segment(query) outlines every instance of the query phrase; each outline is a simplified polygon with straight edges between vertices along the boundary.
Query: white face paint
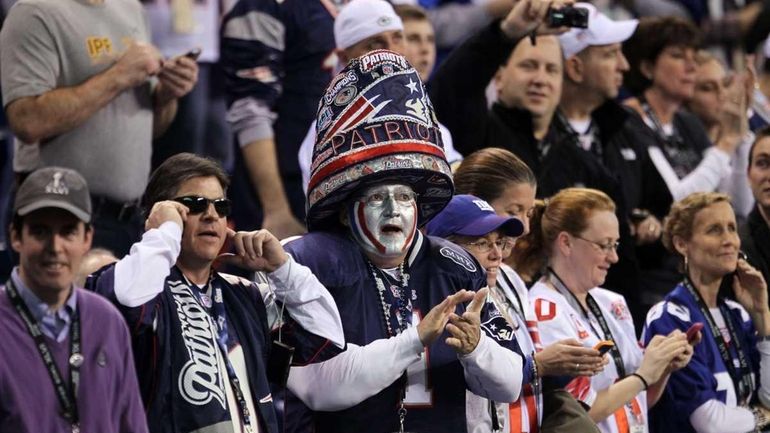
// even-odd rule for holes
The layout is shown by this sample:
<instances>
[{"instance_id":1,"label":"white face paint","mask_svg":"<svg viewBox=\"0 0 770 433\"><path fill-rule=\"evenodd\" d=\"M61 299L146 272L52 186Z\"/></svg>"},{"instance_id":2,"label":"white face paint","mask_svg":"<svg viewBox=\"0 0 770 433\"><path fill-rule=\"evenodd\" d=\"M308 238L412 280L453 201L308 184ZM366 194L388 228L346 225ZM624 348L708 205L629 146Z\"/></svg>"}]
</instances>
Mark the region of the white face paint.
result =
<instances>
[{"instance_id":1,"label":"white face paint","mask_svg":"<svg viewBox=\"0 0 770 433\"><path fill-rule=\"evenodd\" d=\"M368 188L348 207L348 215L352 234L361 247L369 253L385 258L393 258L405 253L411 244L416 230L417 216L417 206L413 190L409 186L398 184L387 184Z\"/></svg>"}]
</instances>

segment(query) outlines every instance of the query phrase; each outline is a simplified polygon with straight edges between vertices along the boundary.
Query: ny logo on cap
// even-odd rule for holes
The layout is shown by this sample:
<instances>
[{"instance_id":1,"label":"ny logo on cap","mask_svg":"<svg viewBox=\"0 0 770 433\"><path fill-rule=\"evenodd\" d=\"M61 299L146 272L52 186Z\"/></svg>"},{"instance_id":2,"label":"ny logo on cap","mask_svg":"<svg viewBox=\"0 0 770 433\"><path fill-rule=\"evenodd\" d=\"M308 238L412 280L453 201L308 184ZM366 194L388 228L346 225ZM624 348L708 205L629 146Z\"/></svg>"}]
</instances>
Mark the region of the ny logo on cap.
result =
<instances>
[{"instance_id":1,"label":"ny logo on cap","mask_svg":"<svg viewBox=\"0 0 770 433\"><path fill-rule=\"evenodd\" d=\"M68 187L64 181L62 172L54 172L51 182L48 183L45 188L46 193L53 194L64 195L68 195L69 191Z\"/></svg>"},{"instance_id":2,"label":"ny logo on cap","mask_svg":"<svg viewBox=\"0 0 770 433\"><path fill-rule=\"evenodd\" d=\"M480 210L485 211L490 211L494 212L494 210L489 203L483 200L473 200L473 202Z\"/></svg>"}]
</instances>

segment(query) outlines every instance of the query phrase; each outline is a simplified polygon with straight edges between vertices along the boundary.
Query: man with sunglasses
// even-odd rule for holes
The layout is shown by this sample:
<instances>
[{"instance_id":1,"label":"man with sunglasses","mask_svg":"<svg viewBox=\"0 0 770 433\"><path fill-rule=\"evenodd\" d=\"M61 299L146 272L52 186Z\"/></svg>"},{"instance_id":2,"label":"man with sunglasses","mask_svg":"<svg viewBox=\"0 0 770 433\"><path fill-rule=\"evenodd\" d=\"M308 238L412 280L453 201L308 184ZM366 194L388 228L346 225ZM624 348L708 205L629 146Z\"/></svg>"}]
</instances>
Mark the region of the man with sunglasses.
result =
<instances>
[{"instance_id":1,"label":"man with sunglasses","mask_svg":"<svg viewBox=\"0 0 770 433\"><path fill-rule=\"evenodd\" d=\"M297 264L284 251L277 239L267 231L235 232L226 226L231 207L225 193L230 180L216 162L186 152L169 158L152 175L143 198L143 206L149 210L143 238L133 246L128 256L90 277L87 285L110 299L120 307L132 331L137 368L151 432L279 432L268 382L284 380L291 361L291 351L285 345L295 346L294 361L300 363L326 359L344 346L339 314L331 296L306 267ZM218 272L211 266L219 256L224 261L257 273L255 282ZM283 343L271 345L270 329L278 326L276 298L287 308L289 331L283 333ZM232 243L235 253L219 255L226 240Z\"/></svg>"}]
</instances>

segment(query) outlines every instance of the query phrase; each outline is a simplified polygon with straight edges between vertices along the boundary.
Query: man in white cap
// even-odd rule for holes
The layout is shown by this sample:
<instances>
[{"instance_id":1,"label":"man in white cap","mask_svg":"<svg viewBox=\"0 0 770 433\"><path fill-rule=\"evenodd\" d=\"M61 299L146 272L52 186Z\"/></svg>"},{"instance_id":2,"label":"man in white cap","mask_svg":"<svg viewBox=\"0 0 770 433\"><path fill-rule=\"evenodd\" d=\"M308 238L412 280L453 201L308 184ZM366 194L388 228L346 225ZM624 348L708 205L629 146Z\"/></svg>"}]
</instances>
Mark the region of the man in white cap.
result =
<instances>
[{"instance_id":1,"label":"man in white cap","mask_svg":"<svg viewBox=\"0 0 770 433\"><path fill-rule=\"evenodd\" d=\"M645 139L631 125L640 120L615 101L629 65L621 50L621 43L633 35L638 24L637 20L613 21L588 3L576 3L575 6L587 9L589 13L587 29L575 28L559 36L564 58L564 79L560 104L552 122L553 143L559 143L557 152L565 157L554 159L540 175L539 189L543 195L550 195L563 188L581 185L601 189L616 202L618 219L621 223L621 239L620 260L610 279L614 286L625 294L636 317L645 317L639 305L639 290L628 276L637 274L635 245L651 243L660 238L661 223L646 211L644 202L651 195L644 192L644 165L647 158Z\"/></svg>"},{"instance_id":2,"label":"man in white cap","mask_svg":"<svg viewBox=\"0 0 770 433\"><path fill-rule=\"evenodd\" d=\"M402 20L395 12L390 4L383 0L354 0L342 8L334 23L334 36L341 66L345 65L352 59L377 49L386 49L403 54L406 50L406 42L404 37Z\"/></svg>"},{"instance_id":3,"label":"man in white cap","mask_svg":"<svg viewBox=\"0 0 770 433\"><path fill-rule=\"evenodd\" d=\"M409 61L411 52L406 41L403 22L390 3L384 0L354 0L342 8L334 23L334 34L340 66L344 67L349 61L376 49L385 49L404 55ZM316 133L316 125L315 120L310 126L298 153L298 160L302 173L303 188L306 193L310 175L310 168ZM461 160L461 156L453 148L451 135L448 129L441 127L442 137L445 153L450 163ZM344 77L336 83L342 88L350 84Z\"/></svg>"}]
</instances>

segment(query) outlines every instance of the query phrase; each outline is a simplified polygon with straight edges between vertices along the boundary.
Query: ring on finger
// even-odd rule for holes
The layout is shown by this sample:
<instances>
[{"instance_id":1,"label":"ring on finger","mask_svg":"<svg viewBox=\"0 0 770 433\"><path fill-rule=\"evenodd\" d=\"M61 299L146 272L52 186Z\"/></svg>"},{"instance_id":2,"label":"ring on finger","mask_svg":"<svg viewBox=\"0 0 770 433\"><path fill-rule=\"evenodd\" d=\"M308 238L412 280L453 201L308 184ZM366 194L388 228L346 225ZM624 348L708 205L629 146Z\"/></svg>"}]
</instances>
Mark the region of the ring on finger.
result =
<instances>
[{"instance_id":1,"label":"ring on finger","mask_svg":"<svg viewBox=\"0 0 770 433\"><path fill-rule=\"evenodd\" d=\"M580 363L576 363L575 368L576 371L579 371L580 369Z\"/></svg>"}]
</instances>

